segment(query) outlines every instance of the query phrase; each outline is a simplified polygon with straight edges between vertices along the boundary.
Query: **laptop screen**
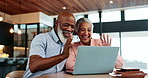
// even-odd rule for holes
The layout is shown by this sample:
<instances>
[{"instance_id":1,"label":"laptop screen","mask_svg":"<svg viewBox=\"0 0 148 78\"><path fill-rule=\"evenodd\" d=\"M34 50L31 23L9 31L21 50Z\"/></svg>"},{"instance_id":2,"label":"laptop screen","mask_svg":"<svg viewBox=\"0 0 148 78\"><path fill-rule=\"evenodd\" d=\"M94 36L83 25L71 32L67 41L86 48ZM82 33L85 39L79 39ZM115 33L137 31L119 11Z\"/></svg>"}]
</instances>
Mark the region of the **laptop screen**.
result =
<instances>
[{"instance_id":1,"label":"laptop screen","mask_svg":"<svg viewBox=\"0 0 148 78\"><path fill-rule=\"evenodd\" d=\"M108 73L112 72L113 69L115 65L116 60L118 53L119 47L115 47L103 46L79 46L78 48L78 52L76 57L76 61L74 69L73 74L89 74Z\"/></svg>"}]
</instances>

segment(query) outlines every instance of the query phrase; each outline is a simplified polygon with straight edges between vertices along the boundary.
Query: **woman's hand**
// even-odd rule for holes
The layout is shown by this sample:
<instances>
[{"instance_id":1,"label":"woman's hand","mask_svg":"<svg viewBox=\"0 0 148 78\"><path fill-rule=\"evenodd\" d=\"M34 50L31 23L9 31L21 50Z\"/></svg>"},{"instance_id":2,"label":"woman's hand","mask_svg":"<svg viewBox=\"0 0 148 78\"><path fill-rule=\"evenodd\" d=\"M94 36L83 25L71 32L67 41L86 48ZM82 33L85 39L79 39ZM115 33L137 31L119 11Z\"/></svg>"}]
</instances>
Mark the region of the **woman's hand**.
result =
<instances>
[{"instance_id":1,"label":"woman's hand","mask_svg":"<svg viewBox=\"0 0 148 78\"><path fill-rule=\"evenodd\" d=\"M108 34L106 37L104 34L100 37L101 43L102 41L102 46L111 46L111 42L112 40L113 39L109 38Z\"/></svg>"}]
</instances>

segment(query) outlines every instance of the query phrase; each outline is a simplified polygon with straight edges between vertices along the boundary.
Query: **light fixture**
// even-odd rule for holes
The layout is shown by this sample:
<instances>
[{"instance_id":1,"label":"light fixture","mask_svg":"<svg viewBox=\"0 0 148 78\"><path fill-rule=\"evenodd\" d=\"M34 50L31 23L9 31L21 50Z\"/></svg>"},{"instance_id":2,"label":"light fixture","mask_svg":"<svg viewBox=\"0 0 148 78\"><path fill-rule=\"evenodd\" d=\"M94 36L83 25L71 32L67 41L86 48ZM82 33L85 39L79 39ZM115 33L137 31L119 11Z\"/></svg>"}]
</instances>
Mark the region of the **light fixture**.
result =
<instances>
[{"instance_id":1,"label":"light fixture","mask_svg":"<svg viewBox=\"0 0 148 78\"><path fill-rule=\"evenodd\" d=\"M19 28L18 30L18 34L22 34L21 30Z\"/></svg>"},{"instance_id":2,"label":"light fixture","mask_svg":"<svg viewBox=\"0 0 148 78\"><path fill-rule=\"evenodd\" d=\"M5 45L0 45L0 49L2 49L4 46Z\"/></svg>"},{"instance_id":3,"label":"light fixture","mask_svg":"<svg viewBox=\"0 0 148 78\"><path fill-rule=\"evenodd\" d=\"M66 7L61 7L64 9L66 9Z\"/></svg>"},{"instance_id":4,"label":"light fixture","mask_svg":"<svg viewBox=\"0 0 148 78\"><path fill-rule=\"evenodd\" d=\"M15 32L14 31L12 27L9 31L11 33Z\"/></svg>"},{"instance_id":5,"label":"light fixture","mask_svg":"<svg viewBox=\"0 0 148 78\"><path fill-rule=\"evenodd\" d=\"M111 4L114 2L111 0L110 3Z\"/></svg>"},{"instance_id":6,"label":"light fixture","mask_svg":"<svg viewBox=\"0 0 148 78\"><path fill-rule=\"evenodd\" d=\"M19 2L19 9L20 11L19 18L18 31L17 33L19 34L23 34L22 33L20 29L21 17L21 0Z\"/></svg>"},{"instance_id":7,"label":"light fixture","mask_svg":"<svg viewBox=\"0 0 148 78\"><path fill-rule=\"evenodd\" d=\"M0 21L3 21L3 18L0 14Z\"/></svg>"},{"instance_id":8,"label":"light fixture","mask_svg":"<svg viewBox=\"0 0 148 78\"><path fill-rule=\"evenodd\" d=\"M20 11L19 16L19 25L21 22L21 0L19 0L19 13Z\"/></svg>"},{"instance_id":9,"label":"light fixture","mask_svg":"<svg viewBox=\"0 0 148 78\"><path fill-rule=\"evenodd\" d=\"M12 27L9 31L10 33L14 33L14 29ZM7 6L6 0L4 0L4 6L6 10L6 4ZM4 14L4 21L5 19L5 12Z\"/></svg>"}]
</instances>

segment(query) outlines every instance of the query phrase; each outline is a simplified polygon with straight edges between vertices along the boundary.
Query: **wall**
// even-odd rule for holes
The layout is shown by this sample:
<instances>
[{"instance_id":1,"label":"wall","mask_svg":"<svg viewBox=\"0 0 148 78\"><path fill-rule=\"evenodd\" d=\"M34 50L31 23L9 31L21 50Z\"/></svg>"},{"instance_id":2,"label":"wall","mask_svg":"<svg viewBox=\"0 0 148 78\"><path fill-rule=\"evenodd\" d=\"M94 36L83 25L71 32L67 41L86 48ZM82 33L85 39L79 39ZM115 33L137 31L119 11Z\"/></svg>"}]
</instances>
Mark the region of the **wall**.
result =
<instances>
[{"instance_id":1,"label":"wall","mask_svg":"<svg viewBox=\"0 0 148 78\"><path fill-rule=\"evenodd\" d=\"M148 23L148 20L136 20L138 21L134 20L136 21L132 21L118 22L106 22L102 23L102 32L119 32L134 31L147 31L148 29L148 25L147 27ZM99 33L100 31L100 23L92 23L94 24L94 28L93 32L95 33Z\"/></svg>"},{"instance_id":2,"label":"wall","mask_svg":"<svg viewBox=\"0 0 148 78\"><path fill-rule=\"evenodd\" d=\"M3 13L4 12L0 12L0 15L4 18L6 18L2 21L7 22L13 24L26 24L37 23L41 23L51 27L53 27L53 17L47 15L41 12L26 13L24 14L11 15Z\"/></svg>"},{"instance_id":3,"label":"wall","mask_svg":"<svg viewBox=\"0 0 148 78\"><path fill-rule=\"evenodd\" d=\"M0 44L3 45L9 45L13 43L13 34L8 31L14 26L12 24L3 22L0 22Z\"/></svg>"},{"instance_id":4,"label":"wall","mask_svg":"<svg viewBox=\"0 0 148 78\"><path fill-rule=\"evenodd\" d=\"M13 23L11 17L11 15L1 12L0 13L0 14L3 18L3 22L6 22L12 24Z\"/></svg>"},{"instance_id":5,"label":"wall","mask_svg":"<svg viewBox=\"0 0 148 78\"><path fill-rule=\"evenodd\" d=\"M10 33L9 31L11 27L12 29L13 25L12 24L4 22L0 22L0 45L4 45L5 46L3 50L3 52L9 54L11 58L12 56L13 58L13 33Z\"/></svg>"},{"instance_id":6,"label":"wall","mask_svg":"<svg viewBox=\"0 0 148 78\"><path fill-rule=\"evenodd\" d=\"M28 13L24 14L12 15L11 17L13 20L12 19L13 23L14 24L22 24L35 23L39 23L39 12L35 12L33 13Z\"/></svg>"},{"instance_id":7,"label":"wall","mask_svg":"<svg viewBox=\"0 0 148 78\"><path fill-rule=\"evenodd\" d=\"M53 27L54 22L52 17L49 16L41 12L39 13L40 17L39 16L40 20L40 23L44 24L48 26Z\"/></svg>"}]
</instances>

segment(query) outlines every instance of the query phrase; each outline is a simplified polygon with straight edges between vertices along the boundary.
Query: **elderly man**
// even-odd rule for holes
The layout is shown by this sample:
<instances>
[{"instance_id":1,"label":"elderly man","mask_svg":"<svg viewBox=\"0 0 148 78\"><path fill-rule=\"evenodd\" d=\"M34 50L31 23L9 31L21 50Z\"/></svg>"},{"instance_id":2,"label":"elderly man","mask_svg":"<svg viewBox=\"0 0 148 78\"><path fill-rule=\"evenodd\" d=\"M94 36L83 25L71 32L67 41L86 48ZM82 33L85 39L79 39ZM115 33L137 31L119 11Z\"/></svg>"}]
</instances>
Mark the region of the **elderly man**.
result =
<instances>
[{"instance_id":1,"label":"elderly man","mask_svg":"<svg viewBox=\"0 0 148 78\"><path fill-rule=\"evenodd\" d=\"M74 15L68 12L63 12L59 14L57 19L55 23L55 28L50 32L42 34L37 35L33 40L31 44L30 51L29 59L28 62L24 76L24 78L29 78L44 75L46 74L58 72L62 70L69 55L69 48L71 44L72 38L73 38L72 33L74 32L75 24L75 19Z\"/></svg>"}]
</instances>

